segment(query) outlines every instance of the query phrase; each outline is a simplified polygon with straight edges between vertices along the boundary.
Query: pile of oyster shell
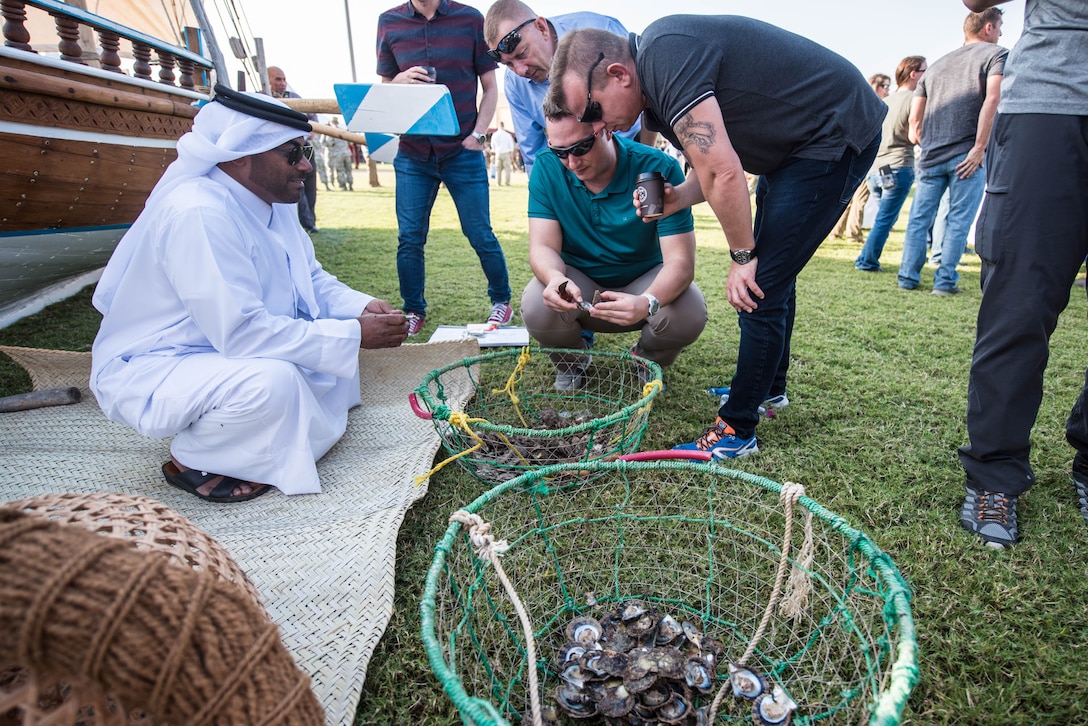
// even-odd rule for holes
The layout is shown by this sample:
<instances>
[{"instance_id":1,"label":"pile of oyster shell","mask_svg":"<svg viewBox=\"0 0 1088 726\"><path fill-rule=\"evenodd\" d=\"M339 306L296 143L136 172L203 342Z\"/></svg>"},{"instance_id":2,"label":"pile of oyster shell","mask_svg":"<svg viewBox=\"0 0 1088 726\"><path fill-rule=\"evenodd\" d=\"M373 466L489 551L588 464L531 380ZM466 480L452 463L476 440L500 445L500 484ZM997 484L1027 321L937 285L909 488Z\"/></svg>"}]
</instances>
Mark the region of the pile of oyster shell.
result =
<instances>
[{"instance_id":1,"label":"pile of oyster shell","mask_svg":"<svg viewBox=\"0 0 1088 726\"><path fill-rule=\"evenodd\" d=\"M588 431L565 436L547 435L532 436L526 435L500 435L496 432L486 431L476 431L484 445L470 455L475 459L475 474L487 481L504 482L527 471L526 461L531 468L557 463L581 461L586 455L592 433ZM556 430L579 425L593 420L594 416L589 410L569 411L559 411L553 407L547 406L537 410L538 424L535 430ZM602 449L601 444L594 444L591 450L599 453Z\"/></svg>"},{"instance_id":2,"label":"pile of oyster shell","mask_svg":"<svg viewBox=\"0 0 1088 726\"><path fill-rule=\"evenodd\" d=\"M558 653L557 666L560 681L554 692L555 706L546 706L542 713L545 725L558 724L560 713L574 719L592 719L610 725L648 726L652 724L681 724L687 726L701 726L708 723L710 704L717 689L716 672L725 647L720 641L703 633L701 622L687 615L680 620L639 600L627 600L598 620L587 616L576 617L567 624L564 633L566 641ZM730 664L727 669L735 697L751 700L754 723L768 726L788 723L796 705L780 685L772 685L760 672Z\"/></svg>"}]
</instances>

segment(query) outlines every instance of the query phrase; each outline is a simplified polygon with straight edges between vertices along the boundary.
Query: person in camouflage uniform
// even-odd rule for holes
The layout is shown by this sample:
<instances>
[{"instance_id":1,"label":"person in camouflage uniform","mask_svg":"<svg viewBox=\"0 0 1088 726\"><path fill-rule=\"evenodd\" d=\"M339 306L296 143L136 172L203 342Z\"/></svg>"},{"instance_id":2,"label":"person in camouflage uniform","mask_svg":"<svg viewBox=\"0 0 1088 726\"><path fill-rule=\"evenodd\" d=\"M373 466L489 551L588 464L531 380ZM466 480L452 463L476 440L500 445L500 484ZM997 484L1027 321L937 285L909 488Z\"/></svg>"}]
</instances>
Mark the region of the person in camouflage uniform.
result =
<instances>
[{"instance_id":1,"label":"person in camouflage uniform","mask_svg":"<svg viewBox=\"0 0 1088 726\"><path fill-rule=\"evenodd\" d=\"M327 136L325 142L329 166L336 183L341 190L353 191L352 157L348 141L332 136ZM339 128L339 119L335 117L330 121L334 127Z\"/></svg>"}]
</instances>

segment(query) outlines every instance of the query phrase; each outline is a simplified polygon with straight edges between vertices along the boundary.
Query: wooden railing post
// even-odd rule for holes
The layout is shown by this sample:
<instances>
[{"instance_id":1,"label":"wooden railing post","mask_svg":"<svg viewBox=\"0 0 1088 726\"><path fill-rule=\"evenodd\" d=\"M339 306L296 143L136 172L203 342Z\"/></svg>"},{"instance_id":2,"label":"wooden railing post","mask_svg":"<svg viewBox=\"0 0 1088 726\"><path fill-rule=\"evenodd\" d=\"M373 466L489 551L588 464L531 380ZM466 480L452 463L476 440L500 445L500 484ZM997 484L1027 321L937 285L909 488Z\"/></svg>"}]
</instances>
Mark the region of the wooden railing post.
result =
<instances>
[{"instance_id":1,"label":"wooden railing post","mask_svg":"<svg viewBox=\"0 0 1088 726\"><path fill-rule=\"evenodd\" d=\"M5 19L3 27L4 42L5 46L36 53L29 44L30 36L25 24L27 18L24 1L20 0L0 0L0 13Z\"/></svg>"},{"instance_id":2,"label":"wooden railing post","mask_svg":"<svg viewBox=\"0 0 1088 726\"><path fill-rule=\"evenodd\" d=\"M133 70L135 77L146 80L151 80L151 68L150 64L151 50L150 46L133 40L132 45L132 50L134 59Z\"/></svg>"},{"instance_id":3,"label":"wooden railing post","mask_svg":"<svg viewBox=\"0 0 1088 726\"><path fill-rule=\"evenodd\" d=\"M113 72L122 73L121 64L121 59L119 53L120 41L120 36L113 32L105 30L99 30L98 34L102 48L100 56L100 61L103 69Z\"/></svg>"},{"instance_id":4,"label":"wooden railing post","mask_svg":"<svg viewBox=\"0 0 1088 726\"><path fill-rule=\"evenodd\" d=\"M53 15L60 40L58 46L62 60L85 65L82 57L83 51L79 41L79 22L69 17L58 15Z\"/></svg>"},{"instance_id":5,"label":"wooden railing post","mask_svg":"<svg viewBox=\"0 0 1088 726\"><path fill-rule=\"evenodd\" d=\"M182 88L191 90L195 87L194 74L195 67L192 61L184 58L177 58L180 75L179 83Z\"/></svg>"},{"instance_id":6,"label":"wooden railing post","mask_svg":"<svg viewBox=\"0 0 1088 726\"><path fill-rule=\"evenodd\" d=\"M157 50L157 54L160 67L159 74L159 82L171 86L175 85L176 78L173 70L175 66L175 56L163 50Z\"/></svg>"}]
</instances>

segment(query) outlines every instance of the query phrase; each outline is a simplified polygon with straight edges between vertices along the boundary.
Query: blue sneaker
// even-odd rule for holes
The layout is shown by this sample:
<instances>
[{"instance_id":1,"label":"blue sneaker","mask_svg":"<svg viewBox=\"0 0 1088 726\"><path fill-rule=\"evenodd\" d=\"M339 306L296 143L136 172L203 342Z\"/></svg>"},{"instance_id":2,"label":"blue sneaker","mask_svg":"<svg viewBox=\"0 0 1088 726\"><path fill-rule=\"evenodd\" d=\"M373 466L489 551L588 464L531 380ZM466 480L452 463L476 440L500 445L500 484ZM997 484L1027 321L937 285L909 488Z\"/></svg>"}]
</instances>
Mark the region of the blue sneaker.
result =
<instances>
[{"instance_id":1,"label":"blue sneaker","mask_svg":"<svg viewBox=\"0 0 1088 726\"><path fill-rule=\"evenodd\" d=\"M785 394L770 397L763 402L758 408L758 413L768 418L773 418L779 410L786 408L789 404L789 400ZM728 400L730 396L730 391L729 387L712 388L707 391L709 395L719 397L719 407L724 405Z\"/></svg>"},{"instance_id":2,"label":"blue sneaker","mask_svg":"<svg viewBox=\"0 0 1088 726\"><path fill-rule=\"evenodd\" d=\"M674 446L675 450L688 450L709 451L715 460L739 458L758 452L758 448L755 436L746 439L737 436L735 430L719 417L713 425L707 428L699 439L693 442Z\"/></svg>"},{"instance_id":3,"label":"blue sneaker","mask_svg":"<svg viewBox=\"0 0 1088 726\"><path fill-rule=\"evenodd\" d=\"M595 336L594 331L583 328L581 332L581 336L583 340L584 349L592 349L595 342Z\"/></svg>"}]
</instances>

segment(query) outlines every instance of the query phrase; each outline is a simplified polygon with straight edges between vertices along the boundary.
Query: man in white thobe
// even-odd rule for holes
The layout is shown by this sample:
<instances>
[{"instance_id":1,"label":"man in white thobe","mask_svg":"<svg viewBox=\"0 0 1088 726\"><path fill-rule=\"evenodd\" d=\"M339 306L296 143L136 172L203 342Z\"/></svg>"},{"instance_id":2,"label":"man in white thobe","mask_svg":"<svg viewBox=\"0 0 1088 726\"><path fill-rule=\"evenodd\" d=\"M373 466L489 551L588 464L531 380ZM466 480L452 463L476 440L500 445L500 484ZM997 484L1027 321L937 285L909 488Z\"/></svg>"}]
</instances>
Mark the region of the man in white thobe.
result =
<instances>
[{"instance_id":1,"label":"man in white thobe","mask_svg":"<svg viewBox=\"0 0 1088 726\"><path fill-rule=\"evenodd\" d=\"M209 501L231 502L254 498L274 486L287 495L321 492L315 463L345 433L348 409L360 403L358 348L398 347L407 336L407 320L386 302L351 289L323 270L295 212L313 152L305 143L310 127L306 117L271 99L216 86L216 99L199 110L192 129L178 141L178 156L153 191L142 213L120 242L98 283L93 302L104 317L93 347L90 385L105 415L150 437L175 436L163 471L169 483Z\"/></svg>"}]
</instances>

